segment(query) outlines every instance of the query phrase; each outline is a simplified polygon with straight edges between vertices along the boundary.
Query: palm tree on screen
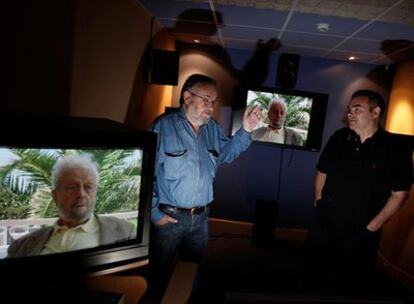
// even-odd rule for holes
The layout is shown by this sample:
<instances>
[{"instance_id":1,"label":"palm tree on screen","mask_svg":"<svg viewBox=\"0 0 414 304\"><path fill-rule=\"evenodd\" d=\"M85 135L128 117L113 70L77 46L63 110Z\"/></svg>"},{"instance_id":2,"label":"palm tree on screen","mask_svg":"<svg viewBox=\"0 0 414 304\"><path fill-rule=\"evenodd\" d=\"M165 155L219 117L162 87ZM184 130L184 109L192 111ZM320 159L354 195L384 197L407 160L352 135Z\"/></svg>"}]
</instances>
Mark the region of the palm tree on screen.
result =
<instances>
[{"instance_id":1,"label":"palm tree on screen","mask_svg":"<svg viewBox=\"0 0 414 304\"><path fill-rule=\"evenodd\" d=\"M310 114L310 101L306 98L299 96L289 95L285 95L273 93L266 93L258 92L257 97L253 99L250 103L251 106L258 105L262 106L266 110L262 111L263 121L267 121L267 111L269 104L272 99L279 98L283 99L286 103L288 108L286 116L285 126L300 129L306 129L308 125Z\"/></svg>"},{"instance_id":2,"label":"palm tree on screen","mask_svg":"<svg viewBox=\"0 0 414 304\"><path fill-rule=\"evenodd\" d=\"M58 213L52 198L51 191L52 184L51 173L54 164L61 156L77 153L90 153L100 169L99 187L98 187L95 210L98 213L107 213L131 211L137 210L140 182L141 169L139 160L141 156L137 151L129 150L50 150L28 149L10 149L15 156L12 162L0 168L0 183L2 187L0 193L0 202L7 202L13 208L3 209L3 218L25 218L29 217L40 218L57 217Z\"/></svg>"}]
</instances>

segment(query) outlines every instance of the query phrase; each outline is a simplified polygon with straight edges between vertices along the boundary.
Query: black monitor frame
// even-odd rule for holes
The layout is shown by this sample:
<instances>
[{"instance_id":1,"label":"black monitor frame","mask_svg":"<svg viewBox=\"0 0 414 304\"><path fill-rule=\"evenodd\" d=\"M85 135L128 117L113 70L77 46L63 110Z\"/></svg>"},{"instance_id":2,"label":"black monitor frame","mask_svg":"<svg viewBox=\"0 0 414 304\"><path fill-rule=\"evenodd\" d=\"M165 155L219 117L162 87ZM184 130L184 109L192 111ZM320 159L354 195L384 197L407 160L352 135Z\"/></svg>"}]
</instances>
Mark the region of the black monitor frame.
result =
<instances>
[{"instance_id":1,"label":"black monitor frame","mask_svg":"<svg viewBox=\"0 0 414 304\"><path fill-rule=\"evenodd\" d=\"M4 118L0 124L1 130L9 130L0 137L0 147L33 148L64 148L68 149L85 148L137 148L143 150L142 159L141 184L138 227L136 239L103 246L65 253L17 258L7 258L0 260L0 272L10 278L19 275L29 276L36 280L41 278L52 277L58 273L66 272L66 274L81 275L95 273L108 273L112 270L123 269L127 264L136 263L143 265L148 263L149 251L150 218L156 143L156 134L152 132L134 129L107 119L34 116L9 116Z\"/></svg>"},{"instance_id":2,"label":"black monitor frame","mask_svg":"<svg viewBox=\"0 0 414 304\"><path fill-rule=\"evenodd\" d=\"M274 87L256 86L241 86L235 88L235 96L232 111L232 118L231 123L232 135L238 129L240 122L240 118L247 104L247 97L248 91L258 91L262 92L305 97L309 97L313 99L311 111L307 138L306 143L302 146L283 144L268 142L254 141L257 143L278 146L284 148L288 148L320 152L326 115L329 96L328 94L319 93Z\"/></svg>"}]
</instances>

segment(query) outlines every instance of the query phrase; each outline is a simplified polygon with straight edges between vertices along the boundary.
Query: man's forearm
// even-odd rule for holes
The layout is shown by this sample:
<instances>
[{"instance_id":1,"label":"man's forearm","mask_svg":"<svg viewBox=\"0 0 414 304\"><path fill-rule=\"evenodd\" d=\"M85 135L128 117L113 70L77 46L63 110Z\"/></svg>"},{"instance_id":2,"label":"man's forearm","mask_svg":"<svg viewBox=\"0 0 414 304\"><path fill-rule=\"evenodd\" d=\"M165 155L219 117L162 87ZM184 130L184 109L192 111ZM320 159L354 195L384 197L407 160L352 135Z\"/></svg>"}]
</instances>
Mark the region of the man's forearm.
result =
<instances>
[{"instance_id":1,"label":"man's forearm","mask_svg":"<svg viewBox=\"0 0 414 304\"><path fill-rule=\"evenodd\" d=\"M380 229L384 224L388 220L394 215L401 206L405 200L408 196L408 191L397 191L392 193L388 200L386 204L382 209L370 222L367 227L367 229L374 232Z\"/></svg>"},{"instance_id":2,"label":"man's forearm","mask_svg":"<svg viewBox=\"0 0 414 304\"><path fill-rule=\"evenodd\" d=\"M314 184L314 201L316 204L316 201L322 197L322 190L324 186L326 178L326 174L319 171L317 171Z\"/></svg>"}]
</instances>

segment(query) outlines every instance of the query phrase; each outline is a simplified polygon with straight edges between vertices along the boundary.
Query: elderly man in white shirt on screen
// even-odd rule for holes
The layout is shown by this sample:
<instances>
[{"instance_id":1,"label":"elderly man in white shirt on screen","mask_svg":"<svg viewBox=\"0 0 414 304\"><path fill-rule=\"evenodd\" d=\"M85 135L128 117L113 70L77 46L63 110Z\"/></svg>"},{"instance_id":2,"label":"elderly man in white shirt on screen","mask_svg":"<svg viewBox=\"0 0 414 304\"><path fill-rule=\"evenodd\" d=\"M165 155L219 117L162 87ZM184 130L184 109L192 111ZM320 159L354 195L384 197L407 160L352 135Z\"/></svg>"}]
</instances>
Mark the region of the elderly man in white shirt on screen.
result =
<instances>
[{"instance_id":1,"label":"elderly man in white shirt on screen","mask_svg":"<svg viewBox=\"0 0 414 304\"><path fill-rule=\"evenodd\" d=\"M288 110L286 102L280 98L275 98L270 101L268 107L268 113L269 125L264 127L258 128L252 132L252 139L258 141L270 142L275 143L293 145L302 146L303 142L302 138L298 132L291 128L285 126L286 115Z\"/></svg>"},{"instance_id":2,"label":"elderly man in white shirt on screen","mask_svg":"<svg viewBox=\"0 0 414 304\"><path fill-rule=\"evenodd\" d=\"M59 218L53 226L43 228L33 232L13 242L8 249L8 257L29 256L64 252L94 247L134 238L136 234L136 228L126 221L115 217L101 217L94 214L99 175L97 166L86 153L85 155L73 155L60 158L53 167L52 176L52 195L59 212Z\"/></svg>"}]
</instances>

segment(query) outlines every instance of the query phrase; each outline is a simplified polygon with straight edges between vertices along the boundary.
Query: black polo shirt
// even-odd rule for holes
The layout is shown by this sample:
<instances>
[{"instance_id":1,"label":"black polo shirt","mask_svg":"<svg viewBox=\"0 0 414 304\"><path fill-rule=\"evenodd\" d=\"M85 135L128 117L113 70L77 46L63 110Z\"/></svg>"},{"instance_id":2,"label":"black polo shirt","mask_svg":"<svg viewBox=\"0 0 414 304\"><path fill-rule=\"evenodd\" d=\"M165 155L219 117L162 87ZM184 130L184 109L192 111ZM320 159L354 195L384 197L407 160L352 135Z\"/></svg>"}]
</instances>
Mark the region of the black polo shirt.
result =
<instances>
[{"instance_id":1,"label":"black polo shirt","mask_svg":"<svg viewBox=\"0 0 414 304\"><path fill-rule=\"evenodd\" d=\"M322 191L322 199L317 206L317 212L323 229L332 236L340 239L352 237L363 231L368 224L383 207L386 203L392 191L409 191L412 181L412 149L403 146L397 136L379 128L374 135L361 143L359 136L352 130L345 128L339 130L332 135L322 153L317 166L318 170L327 174L325 184Z\"/></svg>"}]
</instances>

